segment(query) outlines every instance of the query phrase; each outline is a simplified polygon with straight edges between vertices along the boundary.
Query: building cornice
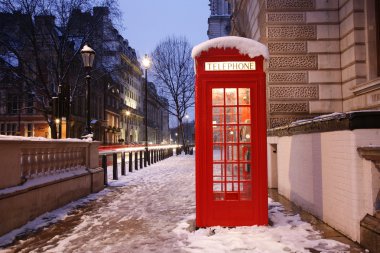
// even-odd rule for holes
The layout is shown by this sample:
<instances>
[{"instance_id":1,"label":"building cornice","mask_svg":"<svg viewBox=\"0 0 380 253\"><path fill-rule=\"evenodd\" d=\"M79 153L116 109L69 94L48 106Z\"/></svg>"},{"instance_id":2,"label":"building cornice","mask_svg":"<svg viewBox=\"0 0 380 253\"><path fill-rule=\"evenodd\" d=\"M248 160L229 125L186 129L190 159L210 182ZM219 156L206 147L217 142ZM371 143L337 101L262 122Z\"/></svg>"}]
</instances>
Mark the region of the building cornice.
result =
<instances>
[{"instance_id":1,"label":"building cornice","mask_svg":"<svg viewBox=\"0 0 380 253\"><path fill-rule=\"evenodd\" d=\"M355 95L360 95L371 92L376 90L380 90L380 78L376 78L366 83L360 85L360 86L352 88L352 90Z\"/></svg>"}]
</instances>

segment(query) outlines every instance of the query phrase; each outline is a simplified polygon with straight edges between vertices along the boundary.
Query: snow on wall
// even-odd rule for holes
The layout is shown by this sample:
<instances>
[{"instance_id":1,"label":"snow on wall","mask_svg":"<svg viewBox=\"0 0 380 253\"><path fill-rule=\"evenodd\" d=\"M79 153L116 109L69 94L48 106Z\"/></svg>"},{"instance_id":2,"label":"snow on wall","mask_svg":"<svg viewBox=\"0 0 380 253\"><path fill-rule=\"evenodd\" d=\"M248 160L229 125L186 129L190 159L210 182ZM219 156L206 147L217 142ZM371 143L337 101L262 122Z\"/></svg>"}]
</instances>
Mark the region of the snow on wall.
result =
<instances>
[{"instance_id":1,"label":"snow on wall","mask_svg":"<svg viewBox=\"0 0 380 253\"><path fill-rule=\"evenodd\" d=\"M192 51L192 57L195 58L199 56L202 52L207 51L211 48L234 48L238 49L241 54L246 55L252 58L262 55L265 59L269 59L269 53L268 48L264 45L254 40L246 38L234 36L227 36L223 37L219 37L201 43L194 47Z\"/></svg>"},{"instance_id":2,"label":"snow on wall","mask_svg":"<svg viewBox=\"0 0 380 253\"><path fill-rule=\"evenodd\" d=\"M86 138L80 139L75 138L55 139L48 138L42 137L26 137L22 136L4 135L0 135L0 142L1 140L12 141L37 141L56 142L91 142L92 140L92 135L93 137L92 133L91 135L82 136Z\"/></svg>"}]
</instances>

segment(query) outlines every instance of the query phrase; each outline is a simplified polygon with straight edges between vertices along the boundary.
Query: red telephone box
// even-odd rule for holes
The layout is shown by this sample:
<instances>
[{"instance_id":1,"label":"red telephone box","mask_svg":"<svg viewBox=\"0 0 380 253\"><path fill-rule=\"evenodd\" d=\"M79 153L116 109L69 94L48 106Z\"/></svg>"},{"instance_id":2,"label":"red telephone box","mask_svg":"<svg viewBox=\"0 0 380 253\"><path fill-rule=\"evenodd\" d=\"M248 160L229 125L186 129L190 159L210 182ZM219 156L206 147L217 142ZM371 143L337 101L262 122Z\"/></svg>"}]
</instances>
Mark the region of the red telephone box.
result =
<instances>
[{"instance_id":1,"label":"red telephone box","mask_svg":"<svg viewBox=\"0 0 380 253\"><path fill-rule=\"evenodd\" d=\"M255 41L244 38L230 36L213 39L200 44L193 49L193 56L195 60L196 76L196 101L195 105L196 139L196 223L197 227L216 226L234 226L267 225L268 219L266 132L266 86L263 65L264 58L268 58L268 52L265 46Z\"/></svg>"}]
</instances>

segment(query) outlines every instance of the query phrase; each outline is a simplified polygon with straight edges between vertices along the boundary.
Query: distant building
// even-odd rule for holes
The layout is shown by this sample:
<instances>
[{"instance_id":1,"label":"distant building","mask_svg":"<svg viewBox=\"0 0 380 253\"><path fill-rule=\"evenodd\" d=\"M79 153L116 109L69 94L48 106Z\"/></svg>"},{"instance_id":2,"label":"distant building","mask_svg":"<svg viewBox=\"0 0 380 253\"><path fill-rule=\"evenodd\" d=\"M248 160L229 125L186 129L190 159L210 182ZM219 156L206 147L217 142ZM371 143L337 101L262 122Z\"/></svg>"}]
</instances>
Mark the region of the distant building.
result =
<instances>
[{"instance_id":1,"label":"distant building","mask_svg":"<svg viewBox=\"0 0 380 253\"><path fill-rule=\"evenodd\" d=\"M147 106L148 120L147 124L148 124L148 141L154 144L168 143L170 142L169 129L169 115L168 110L169 105L167 99L164 98L158 95L155 85L152 82L148 82L148 102ZM145 136L145 132L140 134L143 134L141 135Z\"/></svg>"},{"instance_id":2,"label":"distant building","mask_svg":"<svg viewBox=\"0 0 380 253\"><path fill-rule=\"evenodd\" d=\"M267 45L270 53L270 58L267 67L268 126L273 128L298 120L335 112L345 112L355 110L380 109L380 1L374 0L365 0L361 1L351 0L340 1L336 0L329 1L323 0L229 0L232 6L231 35L240 36L254 39Z\"/></svg>"},{"instance_id":3,"label":"distant building","mask_svg":"<svg viewBox=\"0 0 380 253\"><path fill-rule=\"evenodd\" d=\"M208 20L208 30L207 32L209 39L225 36L229 35L230 31L230 19L231 13L230 4L225 0L208 0L210 1L209 6L210 6L211 14Z\"/></svg>"},{"instance_id":4,"label":"distant building","mask_svg":"<svg viewBox=\"0 0 380 253\"><path fill-rule=\"evenodd\" d=\"M45 95L51 103L41 103L45 108L45 114L41 113L36 103L36 99L40 99L29 86L24 84L4 62L13 62L15 69L19 68L23 71L16 57L0 46L0 99L0 134L14 135L51 137L52 133L48 123L60 119L62 129L56 131L62 132L62 138L71 137L80 138L86 125L86 103L83 66L79 52L86 40L96 53L94 65L91 71L90 114L94 138L105 144L128 143L140 143L145 140L144 123L145 114L144 107L145 100L142 71L135 51L112 24L109 9L105 7L94 7L92 12L83 12L79 10L73 10L68 21L68 47L74 59L67 76L62 82L57 82L53 73L49 70L49 64L43 65L43 76L51 87L47 87L49 93ZM155 143L159 143L169 138L168 114L166 113L167 101L158 95L153 84L151 85L148 102L152 112L148 120L148 125L151 129L149 139ZM23 25L22 20L27 20L26 15L19 13L0 13L1 22L0 29L0 35L3 39L10 35L19 36L15 39L22 41L23 34L14 33ZM39 27L40 38L51 38L51 33L58 38L62 35L55 25L55 18L51 16L36 16L34 25ZM53 44L40 39L41 53L44 60L53 58L54 54ZM26 54L29 50L25 47L19 54Z\"/></svg>"}]
</instances>

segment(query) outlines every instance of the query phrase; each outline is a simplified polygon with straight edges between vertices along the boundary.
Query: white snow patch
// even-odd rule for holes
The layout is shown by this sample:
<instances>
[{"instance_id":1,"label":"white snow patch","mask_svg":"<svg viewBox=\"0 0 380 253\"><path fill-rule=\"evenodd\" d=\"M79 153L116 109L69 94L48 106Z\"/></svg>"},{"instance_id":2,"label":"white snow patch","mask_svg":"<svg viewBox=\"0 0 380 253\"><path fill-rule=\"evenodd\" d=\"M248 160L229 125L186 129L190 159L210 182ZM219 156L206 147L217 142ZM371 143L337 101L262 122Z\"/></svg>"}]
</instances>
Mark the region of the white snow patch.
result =
<instances>
[{"instance_id":1,"label":"white snow patch","mask_svg":"<svg viewBox=\"0 0 380 253\"><path fill-rule=\"evenodd\" d=\"M1 140L5 140L26 141L40 141L59 142L90 142L93 140L87 139L67 138L65 139L54 139L42 137L26 137L22 136L4 135L0 135L0 142Z\"/></svg>"},{"instance_id":2,"label":"white snow patch","mask_svg":"<svg viewBox=\"0 0 380 253\"><path fill-rule=\"evenodd\" d=\"M15 239L15 238L39 229L46 227L51 224L53 224L59 221L63 220L70 215L70 214L74 209L84 205L91 201L95 200L101 196L105 195L110 191L106 189L101 192L95 194L91 194L86 197L76 201L70 203L60 208L50 212L47 212L30 221L26 224L0 237L0 247L12 243ZM0 252L2 252L1 248Z\"/></svg>"},{"instance_id":3,"label":"white snow patch","mask_svg":"<svg viewBox=\"0 0 380 253\"><path fill-rule=\"evenodd\" d=\"M325 239L321 239L320 233L312 228L311 224L301 221L300 216L286 213L282 205L268 198L269 206L269 216L274 226L244 226L232 228L222 227L218 226L199 229L195 231L189 231L189 223L195 219L195 214L191 215L179 223L173 231L176 233L179 239L178 243L180 247L188 252L197 252L201 253L214 252L232 252L236 251L243 252L255 252L259 253L272 252L298 252L296 253L311 252L307 249L312 249L326 253L347 252L349 246L333 240Z\"/></svg>"},{"instance_id":4,"label":"white snow patch","mask_svg":"<svg viewBox=\"0 0 380 253\"><path fill-rule=\"evenodd\" d=\"M226 36L224 37L220 37L208 40L199 44L193 48L192 53L192 57L195 58L199 56L202 52L207 51L211 48L234 48L238 49L241 54L246 55L252 58L262 55L265 59L269 59L269 52L267 47L263 44L251 39L241 37L233 36Z\"/></svg>"}]
</instances>

